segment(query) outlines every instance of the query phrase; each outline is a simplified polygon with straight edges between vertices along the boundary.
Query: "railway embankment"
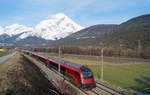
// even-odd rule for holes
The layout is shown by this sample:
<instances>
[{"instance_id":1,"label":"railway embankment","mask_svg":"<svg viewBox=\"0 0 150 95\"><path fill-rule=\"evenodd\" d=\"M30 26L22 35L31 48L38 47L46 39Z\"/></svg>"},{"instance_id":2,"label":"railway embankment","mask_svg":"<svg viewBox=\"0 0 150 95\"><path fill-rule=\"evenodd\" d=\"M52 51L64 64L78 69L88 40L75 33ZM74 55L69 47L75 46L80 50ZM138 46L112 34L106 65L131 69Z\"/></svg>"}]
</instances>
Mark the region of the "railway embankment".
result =
<instances>
[{"instance_id":1,"label":"railway embankment","mask_svg":"<svg viewBox=\"0 0 150 95\"><path fill-rule=\"evenodd\" d=\"M52 83L44 77L40 70L39 70L37 66L33 65L32 62L18 53L17 52L14 56L5 62L1 64L0 65L0 95L52 95L56 90Z\"/></svg>"}]
</instances>

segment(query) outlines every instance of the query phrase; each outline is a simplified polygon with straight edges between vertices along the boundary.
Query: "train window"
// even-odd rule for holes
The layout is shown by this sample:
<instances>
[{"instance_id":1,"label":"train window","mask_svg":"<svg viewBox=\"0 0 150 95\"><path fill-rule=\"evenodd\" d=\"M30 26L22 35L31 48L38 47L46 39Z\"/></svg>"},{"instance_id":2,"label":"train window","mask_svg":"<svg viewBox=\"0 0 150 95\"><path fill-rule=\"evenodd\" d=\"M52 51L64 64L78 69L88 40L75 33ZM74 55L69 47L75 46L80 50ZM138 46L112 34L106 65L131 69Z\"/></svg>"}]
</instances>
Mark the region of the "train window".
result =
<instances>
[{"instance_id":1,"label":"train window","mask_svg":"<svg viewBox=\"0 0 150 95\"><path fill-rule=\"evenodd\" d=\"M82 72L91 72L91 71L88 67L82 66L80 68Z\"/></svg>"},{"instance_id":2,"label":"train window","mask_svg":"<svg viewBox=\"0 0 150 95\"><path fill-rule=\"evenodd\" d=\"M56 70L58 70L58 65L52 62L46 62L46 63L48 67L48 68L52 68Z\"/></svg>"},{"instance_id":3,"label":"train window","mask_svg":"<svg viewBox=\"0 0 150 95\"><path fill-rule=\"evenodd\" d=\"M80 66L81 72L82 70L83 78L87 79L85 78L92 78L92 72L91 71L88 67L82 66L81 68Z\"/></svg>"},{"instance_id":4,"label":"train window","mask_svg":"<svg viewBox=\"0 0 150 95\"><path fill-rule=\"evenodd\" d=\"M92 78L92 73L90 72L82 72L83 76L84 79L91 78Z\"/></svg>"},{"instance_id":5,"label":"train window","mask_svg":"<svg viewBox=\"0 0 150 95\"><path fill-rule=\"evenodd\" d=\"M66 69L65 68L61 66L60 69L61 74L63 74L64 76Z\"/></svg>"},{"instance_id":6,"label":"train window","mask_svg":"<svg viewBox=\"0 0 150 95\"><path fill-rule=\"evenodd\" d=\"M77 76L80 77L80 74L79 73L74 71Z\"/></svg>"},{"instance_id":7,"label":"train window","mask_svg":"<svg viewBox=\"0 0 150 95\"><path fill-rule=\"evenodd\" d=\"M52 63L53 66L55 70L58 70L58 64Z\"/></svg>"}]
</instances>

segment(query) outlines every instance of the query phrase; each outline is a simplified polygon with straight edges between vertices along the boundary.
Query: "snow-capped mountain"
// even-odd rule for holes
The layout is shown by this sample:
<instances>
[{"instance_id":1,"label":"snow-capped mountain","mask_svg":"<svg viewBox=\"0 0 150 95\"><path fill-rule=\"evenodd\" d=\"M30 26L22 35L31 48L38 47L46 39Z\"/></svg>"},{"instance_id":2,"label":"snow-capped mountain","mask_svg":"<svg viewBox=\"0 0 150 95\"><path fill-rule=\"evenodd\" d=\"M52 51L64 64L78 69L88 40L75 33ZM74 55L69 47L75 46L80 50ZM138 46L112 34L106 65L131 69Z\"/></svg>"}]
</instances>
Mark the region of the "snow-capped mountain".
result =
<instances>
[{"instance_id":1,"label":"snow-capped mountain","mask_svg":"<svg viewBox=\"0 0 150 95\"><path fill-rule=\"evenodd\" d=\"M12 39L16 41L14 42L20 41L18 40L23 40L29 37L32 38L30 37L34 38L34 37L46 40L54 40L63 38L84 28L82 27L81 26L77 24L65 15L61 13L57 13L59 14L51 15L47 18L48 19L42 21L33 28L32 27L28 27L24 25L14 24L8 26L2 27L0 25L0 40L3 40L4 43L8 38L14 38ZM4 38L3 36L4 34Z\"/></svg>"},{"instance_id":2,"label":"snow-capped mountain","mask_svg":"<svg viewBox=\"0 0 150 95\"><path fill-rule=\"evenodd\" d=\"M49 16L48 19L41 22L35 27L35 35L42 38L49 40L53 40L63 38L69 35L82 29L84 28L80 26L74 22L69 18L65 15L61 13L57 13L59 14Z\"/></svg>"}]
</instances>

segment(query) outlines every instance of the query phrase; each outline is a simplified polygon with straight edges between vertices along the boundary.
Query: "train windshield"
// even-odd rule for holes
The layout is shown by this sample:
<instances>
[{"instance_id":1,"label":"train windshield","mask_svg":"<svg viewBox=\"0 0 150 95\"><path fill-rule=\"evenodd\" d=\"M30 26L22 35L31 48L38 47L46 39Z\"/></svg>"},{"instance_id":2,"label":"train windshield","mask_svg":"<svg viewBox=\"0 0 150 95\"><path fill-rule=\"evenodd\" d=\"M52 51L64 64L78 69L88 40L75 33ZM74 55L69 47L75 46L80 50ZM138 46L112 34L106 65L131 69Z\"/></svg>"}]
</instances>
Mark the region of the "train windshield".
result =
<instances>
[{"instance_id":1,"label":"train windshield","mask_svg":"<svg viewBox=\"0 0 150 95\"><path fill-rule=\"evenodd\" d=\"M83 66L79 69L81 69L83 76L84 79L91 78L92 77L92 73L90 69L84 66Z\"/></svg>"},{"instance_id":2,"label":"train windshield","mask_svg":"<svg viewBox=\"0 0 150 95\"><path fill-rule=\"evenodd\" d=\"M92 73L90 72L83 72L83 77L84 79L91 78L92 77Z\"/></svg>"}]
</instances>

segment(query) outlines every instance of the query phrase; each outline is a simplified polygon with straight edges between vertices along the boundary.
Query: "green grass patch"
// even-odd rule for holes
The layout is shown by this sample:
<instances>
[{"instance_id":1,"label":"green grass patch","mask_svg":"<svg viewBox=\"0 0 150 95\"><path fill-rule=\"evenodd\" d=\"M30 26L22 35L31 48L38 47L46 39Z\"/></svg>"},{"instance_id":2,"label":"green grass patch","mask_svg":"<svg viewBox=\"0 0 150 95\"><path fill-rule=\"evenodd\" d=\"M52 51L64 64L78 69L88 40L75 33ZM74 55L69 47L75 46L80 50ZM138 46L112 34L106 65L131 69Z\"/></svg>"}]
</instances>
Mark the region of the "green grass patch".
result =
<instances>
[{"instance_id":1,"label":"green grass patch","mask_svg":"<svg viewBox=\"0 0 150 95\"><path fill-rule=\"evenodd\" d=\"M104 80L113 84L118 85L125 88L130 88L135 89L139 87L140 87L139 82L136 80L139 80L145 77L150 78L150 63L146 63L148 64L143 64L127 65L118 65L120 66L116 65L105 65L104 68ZM90 66L90 67L92 70L95 76L95 77L99 78L97 77L101 74L99 66Z\"/></svg>"}]
</instances>

